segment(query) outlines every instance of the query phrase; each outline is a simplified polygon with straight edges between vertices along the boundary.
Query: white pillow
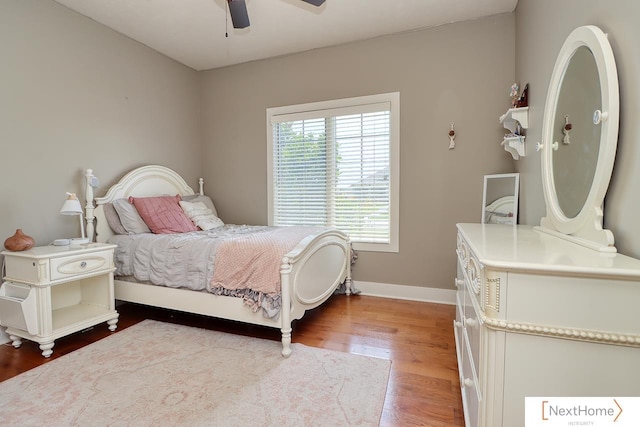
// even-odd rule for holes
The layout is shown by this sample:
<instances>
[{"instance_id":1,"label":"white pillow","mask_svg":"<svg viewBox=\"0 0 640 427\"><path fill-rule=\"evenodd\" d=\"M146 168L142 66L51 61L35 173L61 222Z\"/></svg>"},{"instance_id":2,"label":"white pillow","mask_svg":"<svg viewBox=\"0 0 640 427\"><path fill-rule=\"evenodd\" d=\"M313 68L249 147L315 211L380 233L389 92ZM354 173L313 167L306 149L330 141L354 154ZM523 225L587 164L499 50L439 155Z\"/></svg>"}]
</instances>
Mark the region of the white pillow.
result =
<instances>
[{"instance_id":1,"label":"white pillow","mask_svg":"<svg viewBox=\"0 0 640 427\"><path fill-rule=\"evenodd\" d=\"M113 206L115 209L125 230L130 234L150 233L150 230L139 214L135 206L126 199L117 199L113 201Z\"/></svg>"},{"instance_id":2,"label":"white pillow","mask_svg":"<svg viewBox=\"0 0 640 427\"><path fill-rule=\"evenodd\" d=\"M194 194L195 195L183 196L182 195L182 200L186 202L192 202L190 203L200 202L204 203L209 209L211 209L213 214L217 217L217 212L212 200L209 196L204 195Z\"/></svg>"},{"instance_id":3,"label":"white pillow","mask_svg":"<svg viewBox=\"0 0 640 427\"><path fill-rule=\"evenodd\" d=\"M196 226L200 227L204 231L219 227L224 225L223 221L213 214L212 210L207 207L203 202L192 202L180 201L179 203L183 210Z\"/></svg>"}]
</instances>

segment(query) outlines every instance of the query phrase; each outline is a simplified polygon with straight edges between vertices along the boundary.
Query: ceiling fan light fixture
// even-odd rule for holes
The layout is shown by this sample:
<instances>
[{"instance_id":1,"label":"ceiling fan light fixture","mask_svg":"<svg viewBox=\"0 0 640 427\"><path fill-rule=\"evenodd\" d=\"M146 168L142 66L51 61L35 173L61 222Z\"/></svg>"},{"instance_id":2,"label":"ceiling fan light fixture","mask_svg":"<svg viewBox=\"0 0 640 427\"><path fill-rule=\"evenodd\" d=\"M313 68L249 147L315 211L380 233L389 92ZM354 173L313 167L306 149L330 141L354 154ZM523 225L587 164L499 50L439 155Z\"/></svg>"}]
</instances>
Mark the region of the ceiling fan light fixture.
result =
<instances>
[{"instance_id":1,"label":"ceiling fan light fixture","mask_svg":"<svg viewBox=\"0 0 640 427\"><path fill-rule=\"evenodd\" d=\"M228 5L229 9L229 13L231 17L233 26L236 29L240 29L248 27L250 24L245 0L227 0ZM301 0L307 3L316 6L321 6L326 0Z\"/></svg>"},{"instance_id":2,"label":"ceiling fan light fixture","mask_svg":"<svg viewBox=\"0 0 640 427\"><path fill-rule=\"evenodd\" d=\"M247 28L250 24L247 10L245 0L228 0L229 12L231 16L233 27L237 29Z\"/></svg>"}]
</instances>

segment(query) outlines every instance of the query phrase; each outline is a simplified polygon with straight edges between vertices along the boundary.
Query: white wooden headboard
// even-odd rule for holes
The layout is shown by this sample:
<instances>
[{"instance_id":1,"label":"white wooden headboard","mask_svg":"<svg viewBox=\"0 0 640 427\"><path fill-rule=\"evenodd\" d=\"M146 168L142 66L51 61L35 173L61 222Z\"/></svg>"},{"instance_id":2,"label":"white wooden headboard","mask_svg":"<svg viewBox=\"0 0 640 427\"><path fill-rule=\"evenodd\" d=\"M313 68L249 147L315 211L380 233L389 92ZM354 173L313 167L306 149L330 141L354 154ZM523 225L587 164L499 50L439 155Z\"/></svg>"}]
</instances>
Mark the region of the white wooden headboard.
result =
<instances>
[{"instance_id":1,"label":"white wooden headboard","mask_svg":"<svg viewBox=\"0 0 640 427\"><path fill-rule=\"evenodd\" d=\"M85 208L86 212L87 236L91 241L95 240L101 242L105 241L114 234L107 222L104 214L103 205L117 199L131 196L140 197L149 197L178 194L183 196L196 194L193 190L178 173L166 167L157 165L149 165L134 169L121 178L119 182L112 186L103 197L94 197L93 190L91 183L94 177L92 169L87 169L85 174L86 184L86 191L85 196L86 204ZM199 178L199 194L203 195L203 179Z\"/></svg>"}]
</instances>

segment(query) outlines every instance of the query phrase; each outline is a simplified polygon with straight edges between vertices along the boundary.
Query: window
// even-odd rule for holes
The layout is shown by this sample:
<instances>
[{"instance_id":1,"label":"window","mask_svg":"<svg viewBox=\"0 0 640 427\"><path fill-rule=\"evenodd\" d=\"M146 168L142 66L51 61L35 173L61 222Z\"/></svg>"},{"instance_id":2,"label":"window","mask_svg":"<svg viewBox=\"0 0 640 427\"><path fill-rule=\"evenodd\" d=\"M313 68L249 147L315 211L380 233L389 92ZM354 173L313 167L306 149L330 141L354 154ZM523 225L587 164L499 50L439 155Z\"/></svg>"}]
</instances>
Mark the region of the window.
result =
<instances>
[{"instance_id":1,"label":"window","mask_svg":"<svg viewBox=\"0 0 640 427\"><path fill-rule=\"evenodd\" d=\"M337 228L349 234L356 250L398 252L399 124L399 93L386 94L267 109L268 133L268 158L269 224L280 226L294 225L329 226Z\"/></svg>"}]
</instances>

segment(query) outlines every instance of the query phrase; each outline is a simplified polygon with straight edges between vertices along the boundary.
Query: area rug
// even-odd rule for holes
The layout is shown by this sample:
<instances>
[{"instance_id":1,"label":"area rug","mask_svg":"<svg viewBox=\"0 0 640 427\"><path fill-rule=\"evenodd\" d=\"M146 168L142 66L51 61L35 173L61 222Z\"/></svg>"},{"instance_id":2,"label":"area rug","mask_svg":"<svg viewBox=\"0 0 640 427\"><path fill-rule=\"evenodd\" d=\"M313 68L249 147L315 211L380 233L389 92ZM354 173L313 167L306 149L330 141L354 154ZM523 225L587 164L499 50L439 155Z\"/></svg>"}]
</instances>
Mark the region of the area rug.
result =
<instances>
[{"instance_id":1,"label":"area rug","mask_svg":"<svg viewBox=\"0 0 640 427\"><path fill-rule=\"evenodd\" d=\"M169 426L173 425L206 426L374 426L379 423L389 376L391 361L292 344L292 356L285 358L280 355L281 343L150 320L146 320L99 341L0 383L0 424L6 426L46 425L111 426Z\"/></svg>"}]
</instances>

